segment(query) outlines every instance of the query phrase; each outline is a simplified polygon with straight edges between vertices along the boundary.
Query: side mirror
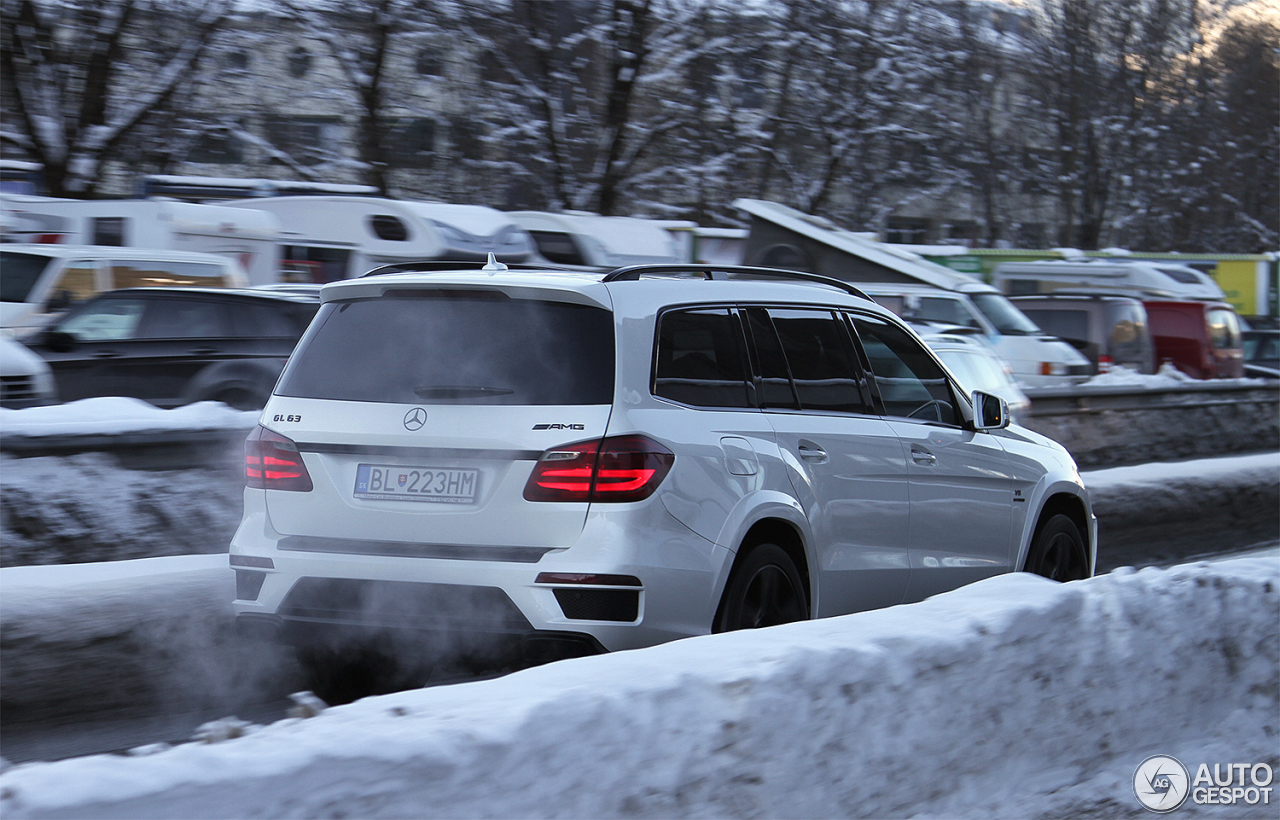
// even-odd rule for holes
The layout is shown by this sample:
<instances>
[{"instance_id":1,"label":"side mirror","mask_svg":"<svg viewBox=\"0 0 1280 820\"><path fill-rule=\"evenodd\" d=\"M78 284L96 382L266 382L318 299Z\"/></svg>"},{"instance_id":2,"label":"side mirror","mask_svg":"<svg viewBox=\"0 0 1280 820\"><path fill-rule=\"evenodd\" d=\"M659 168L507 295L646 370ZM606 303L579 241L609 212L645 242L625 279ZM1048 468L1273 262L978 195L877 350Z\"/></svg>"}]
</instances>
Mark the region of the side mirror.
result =
<instances>
[{"instance_id":1,"label":"side mirror","mask_svg":"<svg viewBox=\"0 0 1280 820\"><path fill-rule=\"evenodd\" d=\"M991 430L1008 428L1010 420L1007 402L1000 397L980 391L974 391L972 395L972 401L975 412L975 416L973 424L975 430Z\"/></svg>"},{"instance_id":2,"label":"side mirror","mask_svg":"<svg viewBox=\"0 0 1280 820\"><path fill-rule=\"evenodd\" d=\"M60 353L66 353L71 351L76 346L77 340L72 334L59 330L51 329L43 332L40 336L40 340L43 345L53 352Z\"/></svg>"}]
</instances>

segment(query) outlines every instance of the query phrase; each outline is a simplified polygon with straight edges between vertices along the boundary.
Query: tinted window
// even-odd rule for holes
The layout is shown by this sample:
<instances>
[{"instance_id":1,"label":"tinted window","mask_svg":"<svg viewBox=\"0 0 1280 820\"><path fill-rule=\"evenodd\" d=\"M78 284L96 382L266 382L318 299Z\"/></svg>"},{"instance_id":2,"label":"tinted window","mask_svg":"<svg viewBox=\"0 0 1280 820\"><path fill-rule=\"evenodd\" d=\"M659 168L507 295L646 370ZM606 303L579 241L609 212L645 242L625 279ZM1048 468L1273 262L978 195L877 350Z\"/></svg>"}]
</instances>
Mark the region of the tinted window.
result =
<instances>
[{"instance_id":1,"label":"tinted window","mask_svg":"<svg viewBox=\"0 0 1280 820\"><path fill-rule=\"evenodd\" d=\"M765 309L753 308L745 311L753 340L756 359L756 370L760 377L761 406L766 408L787 409L799 409L799 404L793 391L788 366L771 319Z\"/></svg>"},{"instance_id":2,"label":"tinted window","mask_svg":"<svg viewBox=\"0 0 1280 820\"><path fill-rule=\"evenodd\" d=\"M859 384L859 373L853 362L852 347L843 321L831 311L782 309L771 309L769 313L779 338L802 409L859 413L871 412Z\"/></svg>"},{"instance_id":3,"label":"tinted window","mask_svg":"<svg viewBox=\"0 0 1280 820\"><path fill-rule=\"evenodd\" d=\"M954 424L960 421L945 373L930 356L923 346L904 330L879 319L870 317L854 317L853 321L867 356L888 415Z\"/></svg>"},{"instance_id":4,"label":"tinted window","mask_svg":"<svg viewBox=\"0 0 1280 820\"><path fill-rule=\"evenodd\" d=\"M1026 308L1023 312L1040 328L1047 333L1064 339L1088 341L1090 337L1088 332L1089 314L1084 310L1062 310Z\"/></svg>"},{"instance_id":5,"label":"tinted window","mask_svg":"<svg viewBox=\"0 0 1280 820\"><path fill-rule=\"evenodd\" d=\"M232 335L229 318L225 306L221 303L191 299L148 299L145 319L136 335L140 338L158 339L177 338L204 338L227 337Z\"/></svg>"},{"instance_id":6,"label":"tinted window","mask_svg":"<svg viewBox=\"0 0 1280 820\"><path fill-rule=\"evenodd\" d=\"M567 233L559 232L531 230L529 232L537 246L539 254L552 263L570 265L582 265L586 264L581 252L572 238Z\"/></svg>"},{"instance_id":7,"label":"tinted window","mask_svg":"<svg viewBox=\"0 0 1280 820\"><path fill-rule=\"evenodd\" d=\"M322 305L311 331L288 364L278 391L279 395L339 400L427 404L447 403L533 405L607 404L613 400L614 344L612 313L595 307L509 298L495 292L406 291L404 295Z\"/></svg>"},{"instance_id":8,"label":"tinted window","mask_svg":"<svg viewBox=\"0 0 1280 820\"><path fill-rule=\"evenodd\" d=\"M248 337L287 338L296 339L301 336L310 320L318 308L318 304L313 306L288 302L282 302L278 304L265 304L245 301L235 303L232 313L236 336Z\"/></svg>"},{"instance_id":9,"label":"tinted window","mask_svg":"<svg viewBox=\"0 0 1280 820\"><path fill-rule=\"evenodd\" d=\"M660 321L654 390L655 395L692 405L710 407L750 407L750 401L739 341L740 335L736 318L726 309L708 309L665 313Z\"/></svg>"},{"instance_id":10,"label":"tinted window","mask_svg":"<svg viewBox=\"0 0 1280 820\"><path fill-rule=\"evenodd\" d=\"M51 261L50 257L18 252L5 251L0 253L0 267L3 271L0 281L0 301L9 302L25 302L40 276Z\"/></svg>"}]
</instances>

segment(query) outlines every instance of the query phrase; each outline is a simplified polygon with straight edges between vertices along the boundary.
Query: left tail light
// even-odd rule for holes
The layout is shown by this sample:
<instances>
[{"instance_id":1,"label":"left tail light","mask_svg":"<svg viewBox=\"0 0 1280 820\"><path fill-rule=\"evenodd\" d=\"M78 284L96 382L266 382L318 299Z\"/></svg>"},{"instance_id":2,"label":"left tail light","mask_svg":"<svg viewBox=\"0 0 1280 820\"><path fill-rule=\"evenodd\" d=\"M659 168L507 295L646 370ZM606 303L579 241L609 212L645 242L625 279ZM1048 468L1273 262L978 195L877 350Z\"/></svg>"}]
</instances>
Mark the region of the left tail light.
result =
<instances>
[{"instance_id":1,"label":"left tail light","mask_svg":"<svg viewBox=\"0 0 1280 820\"><path fill-rule=\"evenodd\" d=\"M632 502L648 498L667 475L675 458L670 450L645 436L630 435L611 437L564 446L546 451L536 464L524 490L524 499L531 501L564 502L578 501L601 502Z\"/></svg>"},{"instance_id":2,"label":"left tail light","mask_svg":"<svg viewBox=\"0 0 1280 820\"><path fill-rule=\"evenodd\" d=\"M259 425L248 437L245 444L245 471L246 483L249 488L310 492L314 486L295 443L291 440Z\"/></svg>"}]
</instances>

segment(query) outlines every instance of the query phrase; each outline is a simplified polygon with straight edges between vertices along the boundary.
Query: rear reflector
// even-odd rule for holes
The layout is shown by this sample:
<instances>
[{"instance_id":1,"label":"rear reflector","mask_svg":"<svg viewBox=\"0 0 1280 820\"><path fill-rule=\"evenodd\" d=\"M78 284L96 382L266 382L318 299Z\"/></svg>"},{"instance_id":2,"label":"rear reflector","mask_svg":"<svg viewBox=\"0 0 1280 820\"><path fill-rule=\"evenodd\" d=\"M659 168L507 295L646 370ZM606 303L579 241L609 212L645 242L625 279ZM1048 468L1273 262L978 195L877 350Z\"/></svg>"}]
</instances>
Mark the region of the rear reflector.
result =
<instances>
[{"instance_id":1,"label":"rear reflector","mask_svg":"<svg viewBox=\"0 0 1280 820\"><path fill-rule=\"evenodd\" d=\"M258 425L245 442L245 467L246 483L249 488L310 492L314 487L295 443L289 439Z\"/></svg>"},{"instance_id":2,"label":"rear reflector","mask_svg":"<svg viewBox=\"0 0 1280 820\"><path fill-rule=\"evenodd\" d=\"M544 584L566 584L641 587L642 583L639 578L629 575L542 572L536 576L535 583Z\"/></svg>"},{"instance_id":3,"label":"rear reflector","mask_svg":"<svg viewBox=\"0 0 1280 820\"><path fill-rule=\"evenodd\" d=\"M566 501L621 502L639 501L649 497L669 472L675 457L667 448L645 436L629 435L572 444L546 451L536 464L524 490L524 499L531 501L562 502Z\"/></svg>"}]
</instances>

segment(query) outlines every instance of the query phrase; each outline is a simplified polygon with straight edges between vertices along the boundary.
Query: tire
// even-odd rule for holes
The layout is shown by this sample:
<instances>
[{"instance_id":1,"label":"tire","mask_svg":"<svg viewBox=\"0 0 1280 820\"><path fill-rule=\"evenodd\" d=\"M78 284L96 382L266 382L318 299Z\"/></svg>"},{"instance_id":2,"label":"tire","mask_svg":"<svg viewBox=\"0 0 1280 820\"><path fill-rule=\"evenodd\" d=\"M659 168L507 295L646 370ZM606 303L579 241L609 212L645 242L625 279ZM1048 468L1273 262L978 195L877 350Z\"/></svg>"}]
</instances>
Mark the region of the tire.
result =
<instances>
[{"instance_id":1,"label":"tire","mask_svg":"<svg viewBox=\"0 0 1280 820\"><path fill-rule=\"evenodd\" d=\"M1062 514L1054 514L1040 527L1029 551L1024 570L1055 581L1064 582L1083 579L1089 576L1084 541L1077 526L1069 516Z\"/></svg>"},{"instance_id":2,"label":"tire","mask_svg":"<svg viewBox=\"0 0 1280 820\"><path fill-rule=\"evenodd\" d=\"M771 543L762 543L751 548L734 569L727 586L713 628L713 632L726 632L740 629L764 627L808 619L809 615L805 586L793 560L781 547Z\"/></svg>"},{"instance_id":3,"label":"tire","mask_svg":"<svg viewBox=\"0 0 1280 820\"><path fill-rule=\"evenodd\" d=\"M221 391L214 396L213 400L224 403L237 410L261 410L265 405L267 399L246 388L228 388Z\"/></svg>"},{"instance_id":4,"label":"tire","mask_svg":"<svg viewBox=\"0 0 1280 820\"><path fill-rule=\"evenodd\" d=\"M297 656L307 687L318 697L331 706L348 703L370 695L381 694L409 687L399 685L396 664L392 658L376 650L365 648L351 648L341 651L325 647L298 647Z\"/></svg>"}]
</instances>

